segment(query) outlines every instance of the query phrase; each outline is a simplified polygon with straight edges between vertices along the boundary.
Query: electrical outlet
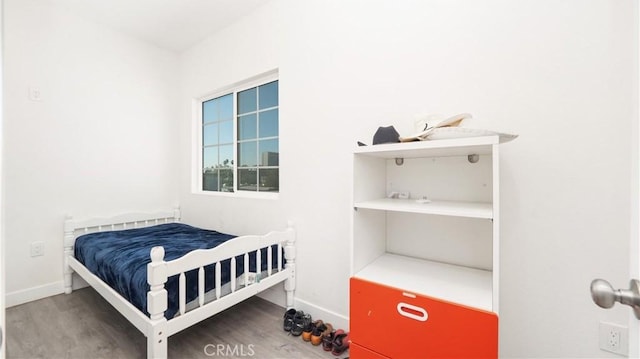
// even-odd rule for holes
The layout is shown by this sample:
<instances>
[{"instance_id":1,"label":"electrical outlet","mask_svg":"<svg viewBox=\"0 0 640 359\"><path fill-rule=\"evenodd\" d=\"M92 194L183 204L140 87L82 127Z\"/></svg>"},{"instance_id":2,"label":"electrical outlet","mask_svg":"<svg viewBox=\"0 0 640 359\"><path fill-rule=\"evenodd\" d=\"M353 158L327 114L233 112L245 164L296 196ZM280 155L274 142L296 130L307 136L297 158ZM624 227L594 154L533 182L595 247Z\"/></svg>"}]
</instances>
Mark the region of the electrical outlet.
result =
<instances>
[{"instance_id":1,"label":"electrical outlet","mask_svg":"<svg viewBox=\"0 0 640 359\"><path fill-rule=\"evenodd\" d=\"M611 323L600 322L599 327L599 345L600 349L606 351L626 356L628 353L628 329L627 327Z\"/></svg>"},{"instance_id":2,"label":"electrical outlet","mask_svg":"<svg viewBox=\"0 0 640 359\"><path fill-rule=\"evenodd\" d=\"M40 241L36 241L38 242L32 242L31 245L31 257L42 256L44 255L44 242Z\"/></svg>"}]
</instances>

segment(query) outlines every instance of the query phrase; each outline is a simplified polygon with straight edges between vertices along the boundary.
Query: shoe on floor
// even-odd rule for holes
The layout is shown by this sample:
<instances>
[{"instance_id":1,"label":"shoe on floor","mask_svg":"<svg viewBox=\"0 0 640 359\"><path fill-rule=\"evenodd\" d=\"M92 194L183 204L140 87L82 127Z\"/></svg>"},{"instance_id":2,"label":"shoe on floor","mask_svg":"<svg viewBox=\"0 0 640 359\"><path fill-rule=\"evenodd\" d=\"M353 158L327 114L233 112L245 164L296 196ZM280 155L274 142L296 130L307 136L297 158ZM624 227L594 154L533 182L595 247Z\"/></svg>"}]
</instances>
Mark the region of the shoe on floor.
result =
<instances>
[{"instance_id":1,"label":"shoe on floor","mask_svg":"<svg viewBox=\"0 0 640 359\"><path fill-rule=\"evenodd\" d=\"M319 326L316 327L312 333L311 337L311 341L312 345L316 346L320 345L323 341L323 338L328 335L333 331L333 326L329 323L324 323Z\"/></svg>"},{"instance_id":2,"label":"shoe on floor","mask_svg":"<svg viewBox=\"0 0 640 359\"><path fill-rule=\"evenodd\" d=\"M345 332L341 329L336 330L338 331L331 331L326 335L322 338L322 346L324 351L332 351L334 337L338 334L344 333Z\"/></svg>"},{"instance_id":3,"label":"shoe on floor","mask_svg":"<svg viewBox=\"0 0 640 359\"><path fill-rule=\"evenodd\" d=\"M283 327L284 331L290 332L292 329L294 324L293 320L296 312L296 310L292 308L286 311L284 315Z\"/></svg>"},{"instance_id":4,"label":"shoe on floor","mask_svg":"<svg viewBox=\"0 0 640 359\"><path fill-rule=\"evenodd\" d=\"M336 356L340 355L349 348L350 341L349 334L350 333L339 333L341 334L336 334L333 339L332 346L332 354Z\"/></svg>"},{"instance_id":5,"label":"shoe on floor","mask_svg":"<svg viewBox=\"0 0 640 359\"><path fill-rule=\"evenodd\" d=\"M323 325L323 321L321 320L317 320L310 323L303 330L302 336L302 340L307 341L311 341L311 338L312 334L316 329L316 327Z\"/></svg>"},{"instance_id":6,"label":"shoe on floor","mask_svg":"<svg viewBox=\"0 0 640 359\"><path fill-rule=\"evenodd\" d=\"M294 316L293 321L293 326L291 330L291 334L295 336L300 336L303 332L305 328L309 326L312 322L312 318L310 314L306 314L302 311L297 311Z\"/></svg>"}]
</instances>

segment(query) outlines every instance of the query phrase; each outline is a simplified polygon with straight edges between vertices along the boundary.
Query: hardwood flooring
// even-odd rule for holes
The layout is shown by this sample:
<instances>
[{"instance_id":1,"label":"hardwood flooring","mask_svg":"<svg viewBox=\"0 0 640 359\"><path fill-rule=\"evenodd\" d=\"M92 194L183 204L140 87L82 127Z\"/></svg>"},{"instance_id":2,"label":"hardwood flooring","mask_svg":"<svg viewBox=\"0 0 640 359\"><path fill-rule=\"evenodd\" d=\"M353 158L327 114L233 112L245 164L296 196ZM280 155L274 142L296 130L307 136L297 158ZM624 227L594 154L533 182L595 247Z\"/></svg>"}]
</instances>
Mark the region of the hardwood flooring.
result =
<instances>
[{"instance_id":1,"label":"hardwood flooring","mask_svg":"<svg viewBox=\"0 0 640 359\"><path fill-rule=\"evenodd\" d=\"M76 358L80 359L99 358L146 358L146 338L92 288L85 288L68 295L63 294L6 309L6 348L7 358ZM282 326L284 308L257 297L253 297L169 338L168 348L169 358L253 358L268 359L291 358L299 359L331 358L346 358L348 352L339 357L333 355L283 331Z\"/></svg>"}]
</instances>

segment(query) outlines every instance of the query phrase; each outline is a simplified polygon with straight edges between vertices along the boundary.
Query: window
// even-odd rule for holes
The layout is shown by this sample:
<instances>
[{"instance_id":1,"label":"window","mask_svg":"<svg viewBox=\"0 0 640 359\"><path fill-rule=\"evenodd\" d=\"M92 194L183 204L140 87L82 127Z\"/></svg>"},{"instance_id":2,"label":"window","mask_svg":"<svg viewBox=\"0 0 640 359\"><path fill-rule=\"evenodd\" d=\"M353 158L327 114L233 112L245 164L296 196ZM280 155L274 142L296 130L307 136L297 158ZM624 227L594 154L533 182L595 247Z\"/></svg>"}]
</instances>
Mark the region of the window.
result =
<instances>
[{"instance_id":1,"label":"window","mask_svg":"<svg viewBox=\"0 0 640 359\"><path fill-rule=\"evenodd\" d=\"M205 191L222 192L248 191L253 192L279 192L279 108L278 79L251 87L241 87L218 96L202 101L201 116L202 150L201 148L202 182L201 189Z\"/></svg>"}]
</instances>

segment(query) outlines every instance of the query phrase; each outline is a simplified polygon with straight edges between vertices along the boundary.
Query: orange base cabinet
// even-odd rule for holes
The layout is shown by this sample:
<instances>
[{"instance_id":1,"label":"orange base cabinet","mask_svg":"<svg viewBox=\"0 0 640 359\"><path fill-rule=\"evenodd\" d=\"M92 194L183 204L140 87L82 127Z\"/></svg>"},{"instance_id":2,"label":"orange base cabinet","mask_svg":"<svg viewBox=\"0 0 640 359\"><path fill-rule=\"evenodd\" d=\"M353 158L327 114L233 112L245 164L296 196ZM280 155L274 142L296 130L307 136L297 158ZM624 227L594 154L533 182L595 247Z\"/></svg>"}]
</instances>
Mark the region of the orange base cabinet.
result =
<instances>
[{"instance_id":1,"label":"orange base cabinet","mask_svg":"<svg viewBox=\"0 0 640 359\"><path fill-rule=\"evenodd\" d=\"M353 345L349 357L355 359L380 358L406 359L431 358L498 358L498 316L494 313L475 309L404 291L399 289L355 278L350 278L350 337Z\"/></svg>"},{"instance_id":2,"label":"orange base cabinet","mask_svg":"<svg viewBox=\"0 0 640 359\"><path fill-rule=\"evenodd\" d=\"M351 342L349 348L349 358L366 359L391 359L388 357L384 356L380 354L363 347L355 343Z\"/></svg>"}]
</instances>

